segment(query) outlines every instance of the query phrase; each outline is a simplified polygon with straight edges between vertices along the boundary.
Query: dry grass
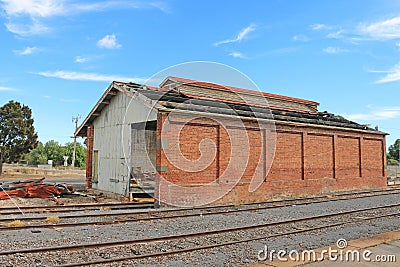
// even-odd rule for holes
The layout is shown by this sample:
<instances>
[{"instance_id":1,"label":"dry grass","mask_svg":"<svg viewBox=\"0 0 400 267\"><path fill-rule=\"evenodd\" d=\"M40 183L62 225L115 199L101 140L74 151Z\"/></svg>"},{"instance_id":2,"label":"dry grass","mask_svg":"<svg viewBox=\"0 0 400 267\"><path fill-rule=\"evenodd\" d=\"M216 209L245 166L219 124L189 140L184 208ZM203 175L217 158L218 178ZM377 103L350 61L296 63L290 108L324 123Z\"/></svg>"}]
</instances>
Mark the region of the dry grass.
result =
<instances>
[{"instance_id":1,"label":"dry grass","mask_svg":"<svg viewBox=\"0 0 400 267\"><path fill-rule=\"evenodd\" d=\"M11 222L4 224L8 227L20 227L25 226L25 223L23 221L19 220L15 220Z\"/></svg>"},{"instance_id":2,"label":"dry grass","mask_svg":"<svg viewBox=\"0 0 400 267\"><path fill-rule=\"evenodd\" d=\"M11 177L9 178L18 177L16 178L27 177L31 178L34 177L44 177L42 176L51 177L85 177L85 169L71 169L62 167L58 167L51 169L44 169L36 167L23 165L17 165L3 164L3 177Z\"/></svg>"},{"instance_id":3,"label":"dry grass","mask_svg":"<svg viewBox=\"0 0 400 267\"><path fill-rule=\"evenodd\" d=\"M102 207L101 206L100 211L111 211L112 210L111 207Z\"/></svg>"},{"instance_id":4,"label":"dry grass","mask_svg":"<svg viewBox=\"0 0 400 267\"><path fill-rule=\"evenodd\" d=\"M57 216L50 216L46 218L45 221L46 223L50 224L54 224L59 222L60 220L61 219Z\"/></svg>"}]
</instances>

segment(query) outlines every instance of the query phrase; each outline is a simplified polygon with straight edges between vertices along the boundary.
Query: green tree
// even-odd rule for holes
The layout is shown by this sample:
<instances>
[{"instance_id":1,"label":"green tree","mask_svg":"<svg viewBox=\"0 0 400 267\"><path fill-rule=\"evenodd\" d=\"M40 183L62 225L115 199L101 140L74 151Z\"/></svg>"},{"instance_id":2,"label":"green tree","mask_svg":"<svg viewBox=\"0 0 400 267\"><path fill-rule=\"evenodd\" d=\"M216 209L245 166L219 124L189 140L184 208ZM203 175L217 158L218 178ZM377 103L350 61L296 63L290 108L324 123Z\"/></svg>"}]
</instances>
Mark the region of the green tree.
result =
<instances>
[{"instance_id":1,"label":"green tree","mask_svg":"<svg viewBox=\"0 0 400 267\"><path fill-rule=\"evenodd\" d=\"M399 158L399 145L400 139L397 139L394 143L394 144L389 146L389 147L388 159L393 159L399 162L400 161Z\"/></svg>"},{"instance_id":2,"label":"green tree","mask_svg":"<svg viewBox=\"0 0 400 267\"><path fill-rule=\"evenodd\" d=\"M53 165L56 166L62 165L64 161L63 156L65 156L66 152L65 147L60 144L59 142L53 140L49 140L44 146L44 150L48 160L53 160Z\"/></svg>"},{"instance_id":3,"label":"green tree","mask_svg":"<svg viewBox=\"0 0 400 267\"><path fill-rule=\"evenodd\" d=\"M86 148L81 144L77 142L76 148L76 152L75 167L85 167L86 165ZM66 150L66 156L68 156L68 164L71 165L72 163L73 148L74 146L73 142L72 142L65 144Z\"/></svg>"},{"instance_id":4,"label":"green tree","mask_svg":"<svg viewBox=\"0 0 400 267\"><path fill-rule=\"evenodd\" d=\"M29 153L29 163L33 165L44 164L48 163L47 162L47 157L46 153L44 149L44 145L40 142L39 142L37 147Z\"/></svg>"},{"instance_id":5,"label":"green tree","mask_svg":"<svg viewBox=\"0 0 400 267\"><path fill-rule=\"evenodd\" d=\"M32 117L32 112L30 108L15 101L10 101L0 108L0 175L2 171L2 163L7 162L11 163L19 160L22 155L29 152L37 146L38 140L37 142L38 137L33 125L34 121Z\"/></svg>"},{"instance_id":6,"label":"green tree","mask_svg":"<svg viewBox=\"0 0 400 267\"><path fill-rule=\"evenodd\" d=\"M48 160L53 160L53 166L59 166L64 164L64 156L68 156L68 163L70 166L72 162L73 148L73 143L67 143L64 147L58 142L54 140L50 140L43 145L40 141L38 146L27 155L26 157L32 165L42 164L46 164ZM75 167L86 167L86 150L84 146L77 142L76 152L76 156Z\"/></svg>"}]
</instances>

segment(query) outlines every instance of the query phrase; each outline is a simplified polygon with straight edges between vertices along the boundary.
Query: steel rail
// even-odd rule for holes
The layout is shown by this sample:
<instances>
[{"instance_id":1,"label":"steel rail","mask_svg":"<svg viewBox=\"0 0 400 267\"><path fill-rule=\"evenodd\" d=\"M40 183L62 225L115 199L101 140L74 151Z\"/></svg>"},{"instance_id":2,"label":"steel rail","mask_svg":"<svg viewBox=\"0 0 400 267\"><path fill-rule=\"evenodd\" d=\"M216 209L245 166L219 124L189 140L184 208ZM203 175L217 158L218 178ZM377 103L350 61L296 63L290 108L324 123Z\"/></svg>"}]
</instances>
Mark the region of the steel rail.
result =
<instances>
[{"instance_id":1,"label":"steel rail","mask_svg":"<svg viewBox=\"0 0 400 267\"><path fill-rule=\"evenodd\" d=\"M97 214L68 214L59 216L59 219L68 219L94 217L114 217L121 216L144 215L151 216L149 217L120 219L118 220L114 219L111 221L96 221L84 222L68 223L46 224L41 224L5 227L0 227L0 231L18 230L36 228L59 228L83 226L96 225L104 225L119 224L143 221L165 220L168 219L187 218L200 216L205 216L237 213L244 212L250 212L273 209L291 206L294 204L292 203L284 203L288 201L284 200L279 202L284 202L281 204L275 204L272 206L247 208L241 209L235 207L235 209L218 211L207 211L210 208L203 208L206 212L186 214L174 214L167 216L153 216L155 215L178 212L182 211L181 209L163 210L157 211L135 212L109 213ZM32 221L45 220L48 216L38 216L36 217L30 217L12 218L0 219L0 222L11 222L16 220L27 221ZM310 204L339 201L348 199L339 198L337 199L327 199L322 201L314 200L308 202L296 203L297 206L308 205ZM373 197L377 195L357 196L351 199ZM396 193L386 193L383 195L398 194ZM231 208L233 206L226 206ZM183 211L187 211L185 208Z\"/></svg>"},{"instance_id":2,"label":"steel rail","mask_svg":"<svg viewBox=\"0 0 400 267\"><path fill-rule=\"evenodd\" d=\"M260 202L253 203L249 203L241 204L241 206L255 205L259 205L287 201L297 201L311 199L321 199L329 197L338 197L350 195L351 196L361 194L365 194L382 193L389 193L395 191L400 191L400 186L394 186L397 188L383 189L379 189L365 190L345 192L338 192L327 195L320 195L307 197L295 198L290 198L283 200L276 200ZM69 205L57 206L20 206L19 208L22 210L33 210L38 209L40 213L44 210L47 212L51 210L63 209L68 208L81 208L83 209L91 207L112 207L136 205L145 204L153 204L152 202L146 203L133 203L131 202L127 203L113 202L111 203L86 203ZM234 207L234 204L226 204L224 205L217 205L207 206L193 207L181 208L178 210L191 210L195 209L216 208ZM3 214L2 211L11 210L17 210L17 207L0 207L0 214Z\"/></svg>"},{"instance_id":3,"label":"steel rail","mask_svg":"<svg viewBox=\"0 0 400 267\"><path fill-rule=\"evenodd\" d=\"M326 214L307 217L275 222L238 227L220 229L203 232L199 232L169 236L165 236L130 240L112 241L100 243L90 243L69 245L45 247L20 249L14 250L6 250L0 251L0 256L29 253L39 253L64 250L74 250L92 248L96 248L111 247L134 244L167 241L188 238L192 238L212 235L232 232L262 228L266 227L277 226L308 221L342 216L362 212L398 207L400 206L400 204L391 204L382 206L361 209L336 213ZM400 215L400 213L396 212L391 216Z\"/></svg>"},{"instance_id":4,"label":"steel rail","mask_svg":"<svg viewBox=\"0 0 400 267\"><path fill-rule=\"evenodd\" d=\"M85 266L102 264L114 262L119 262L131 260L136 260L152 258L179 254L184 253L217 248L245 243L262 240L266 239L298 234L330 228L335 227L356 223L395 216L399 216L400 213L394 213L384 215L380 215L368 218L362 218L354 221L334 223L329 224L320 226L281 233L273 234L266 236L264 236L239 240L225 242L217 244L202 246L187 248L176 250L167 251L159 253L153 253L140 255L120 257L116 258L83 262L77 263L72 263L57 265L54 267L68 267Z\"/></svg>"},{"instance_id":5,"label":"steel rail","mask_svg":"<svg viewBox=\"0 0 400 267\"><path fill-rule=\"evenodd\" d=\"M54 205L50 206L22 206L18 207L22 210L34 210L36 209L41 210L45 210L47 209L52 210L56 209L77 208L87 208L94 207L92 208L101 207L109 207L128 206L132 206L146 204L155 204L152 202L129 202L125 203L117 202L111 202L109 203L88 203L74 204L70 204L59 206ZM2 211L13 210L17 210L18 208L16 207L0 207L0 213L2 213Z\"/></svg>"},{"instance_id":6,"label":"steel rail","mask_svg":"<svg viewBox=\"0 0 400 267\"><path fill-rule=\"evenodd\" d=\"M40 210L33 211L27 210L25 210L24 214L44 214L55 213L70 212L91 211L97 211L102 209L103 208L107 208L110 210L122 210L141 209L145 209L154 208L154 204L152 203L138 203L133 205L125 204L118 205L112 206L104 206L92 207L73 209L75 208L65 209L51 209L43 208ZM21 214L21 212L15 211L11 211L1 212L0 210L0 216L3 215L17 215Z\"/></svg>"}]
</instances>

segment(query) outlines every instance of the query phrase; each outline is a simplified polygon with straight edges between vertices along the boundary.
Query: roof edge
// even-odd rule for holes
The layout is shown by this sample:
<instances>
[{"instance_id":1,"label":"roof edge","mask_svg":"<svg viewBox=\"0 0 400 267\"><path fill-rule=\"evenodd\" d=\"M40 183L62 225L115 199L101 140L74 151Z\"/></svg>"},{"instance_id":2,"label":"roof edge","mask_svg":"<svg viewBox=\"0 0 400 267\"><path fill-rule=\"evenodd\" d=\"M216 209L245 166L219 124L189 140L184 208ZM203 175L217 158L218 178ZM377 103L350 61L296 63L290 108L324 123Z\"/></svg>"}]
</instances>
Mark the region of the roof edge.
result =
<instances>
[{"instance_id":1,"label":"roof edge","mask_svg":"<svg viewBox=\"0 0 400 267\"><path fill-rule=\"evenodd\" d=\"M192 84L196 86L207 88L212 87L213 89L217 89L221 90L228 89L239 92L251 95L257 95L260 93L265 96L277 99L290 101L300 103L311 105L319 106L321 104L318 102L304 99L282 95L253 90L236 87L218 84L216 83L200 81L183 78L172 76L168 76L160 85L162 88L169 79L175 82L180 83Z\"/></svg>"}]
</instances>

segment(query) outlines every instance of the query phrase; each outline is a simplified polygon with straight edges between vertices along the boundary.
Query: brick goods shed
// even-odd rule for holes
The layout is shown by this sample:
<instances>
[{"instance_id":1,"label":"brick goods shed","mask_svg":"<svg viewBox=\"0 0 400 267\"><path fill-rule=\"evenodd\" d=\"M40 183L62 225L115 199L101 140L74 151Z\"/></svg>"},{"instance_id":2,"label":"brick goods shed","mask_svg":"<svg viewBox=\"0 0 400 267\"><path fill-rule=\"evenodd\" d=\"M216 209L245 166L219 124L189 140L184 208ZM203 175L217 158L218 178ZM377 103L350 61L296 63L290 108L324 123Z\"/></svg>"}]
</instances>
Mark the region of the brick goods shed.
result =
<instances>
[{"instance_id":1,"label":"brick goods shed","mask_svg":"<svg viewBox=\"0 0 400 267\"><path fill-rule=\"evenodd\" d=\"M131 83L113 82L103 95L78 129L76 135L87 138L87 186L127 196L138 197L148 194L153 195L159 204L189 206L217 203L244 203L265 201L279 195L307 195L356 189L382 188L386 186L385 133L345 119L327 112L318 112L318 103L312 101L174 77L167 77L158 88Z\"/></svg>"}]
</instances>

